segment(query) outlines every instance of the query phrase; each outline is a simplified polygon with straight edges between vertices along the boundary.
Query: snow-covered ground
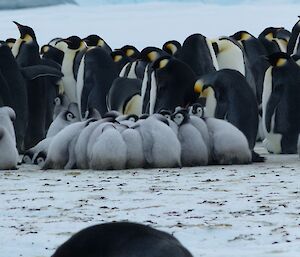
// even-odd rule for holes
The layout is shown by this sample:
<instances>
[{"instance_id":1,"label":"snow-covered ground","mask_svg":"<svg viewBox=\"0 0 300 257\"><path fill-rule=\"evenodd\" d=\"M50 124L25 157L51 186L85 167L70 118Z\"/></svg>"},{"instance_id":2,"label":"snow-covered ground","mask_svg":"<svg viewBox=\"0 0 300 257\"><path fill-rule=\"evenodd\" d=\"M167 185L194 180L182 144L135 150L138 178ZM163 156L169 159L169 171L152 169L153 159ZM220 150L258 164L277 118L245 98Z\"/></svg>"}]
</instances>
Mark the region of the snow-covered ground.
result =
<instances>
[{"instance_id":1,"label":"snow-covered ground","mask_svg":"<svg viewBox=\"0 0 300 257\"><path fill-rule=\"evenodd\" d=\"M115 220L127 220L141 222L172 233L197 257L203 256L216 257L266 257L270 256L283 257L297 257L300 251L300 158L295 155L272 156L267 154L267 163L242 166L214 166L185 169L108 171L41 171L32 166L23 166L17 171L0 172L0 257L42 257L51 256L57 246L67 239L71 234L88 225ZM300 5L263 5L219 6L196 4L147 3L136 5L101 5L79 7L70 5L28 10L0 11L0 35L2 39L19 36L17 29L11 21L15 20L33 27L41 45L58 36L64 37L75 34L83 37L93 33L99 34L114 48L127 44L134 44L140 49L149 45L160 46L169 39L176 39L182 42L191 33L201 33L209 37L232 34L237 31L243 29L257 35L267 26L283 26L290 30L298 18Z\"/></svg>"},{"instance_id":2,"label":"snow-covered ground","mask_svg":"<svg viewBox=\"0 0 300 257\"><path fill-rule=\"evenodd\" d=\"M0 190L0 241L1 257L50 257L55 248L79 230L87 226L103 222L125 220L140 222L174 234L196 257L204 256L211 257L267 257L271 256L282 257L297 257L300 251L300 161L298 155L289 155L273 156L267 155L267 163L239 166L213 166L184 169L101 171L41 171L32 166L24 166L18 171L0 172L1 185Z\"/></svg>"}]
</instances>

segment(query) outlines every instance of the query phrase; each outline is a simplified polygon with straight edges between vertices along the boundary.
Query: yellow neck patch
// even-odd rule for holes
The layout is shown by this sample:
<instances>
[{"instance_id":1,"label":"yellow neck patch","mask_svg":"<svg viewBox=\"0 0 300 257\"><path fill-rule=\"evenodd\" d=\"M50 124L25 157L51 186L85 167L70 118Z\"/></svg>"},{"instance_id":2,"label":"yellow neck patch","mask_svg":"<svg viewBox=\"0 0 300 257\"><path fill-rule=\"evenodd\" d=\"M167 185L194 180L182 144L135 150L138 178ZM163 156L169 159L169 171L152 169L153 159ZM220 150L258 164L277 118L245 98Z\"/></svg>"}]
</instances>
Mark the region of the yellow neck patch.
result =
<instances>
[{"instance_id":1,"label":"yellow neck patch","mask_svg":"<svg viewBox=\"0 0 300 257\"><path fill-rule=\"evenodd\" d=\"M202 93L203 87L204 86L202 81L201 80L197 80L194 86L194 92L200 94Z\"/></svg>"},{"instance_id":2,"label":"yellow neck patch","mask_svg":"<svg viewBox=\"0 0 300 257\"><path fill-rule=\"evenodd\" d=\"M103 47L104 45L104 41L101 39L99 39L97 43L97 46L99 46Z\"/></svg>"},{"instance_id":3,"label":"yellow neck patch","mask_svg":"<svg viewBox=\"0 0 300 257\"><path fill-rule=\"evenodd\" d=\"M270 41L272 41L274 38L274 36L272 32L269 33L264 37Z\"/></svg>"},{"instance_id":4,"label":"yellow neck patch","mask_svg":"<svg viewBox=\"0 0 300 257\"><path fill-rule=\"evenodd\" d=\"M170 43L166 45L166 48L170 50L172 53L173 54L177 51L177 47L173 44Z\"/></svg>"},{"instance_id":5,"label":"yellow neck patch","mask_svg":"<svg viewBox=\"0 0 300 257\"><path fill-rule=\"evenodd\" d=\"M251 35L247 33L242 33L240 41L245 41L251 38Z\"/></svg>"},{"instance_id":6,"label":"yellow neck patch","mask_svg":"<svg viewBox=\"0 0 300 257\"><path fill-rule=\"evenodd\" d=\"M126 56L130 57L136 52L132 49L127 49L126 52Z\"/></svg>"},{"instance_id":7,"label":"yellow neck patch","mask_svg":"<svg viewBox=\"0 0 300 257\"><path fill-rule=\"evenodd\" d=\"M150 60L151 61L153 62L154 61L158 58L158 56L157 52L153 51L149 53L148 52L147 56Z\"/></svg>"},{"instance_id":8,"label":"yellow neck patch","mask_svg":"<svg viewBox=\"0 0 300 257\"><path fill-rule=\"evenodd\" d=\"M287 60L283 58L279 58L276 64L277 68L278 67L284 66L287 62Z\"/></svg>"},{"instance_id":9,"label":"yellow neck patch","mask_svg":"<svg viewBox=\"0 0 300 257\"><path fill-rule=\"evenodd\" d=\"M118 55L114 56L114 62L119 62L123 57L121 55Z\"/></svg>"},{"instance_id":10,"label":"yellow neck patch","mask_svg":"<svg viewBox=\"0 0 300 257\"><path fill-rule=\"evenodd\" d=\"M163 68L168 64L169 60L168 59L164 59L160 61L159 66L160 69Z\"/></svg>"}]
</instances>

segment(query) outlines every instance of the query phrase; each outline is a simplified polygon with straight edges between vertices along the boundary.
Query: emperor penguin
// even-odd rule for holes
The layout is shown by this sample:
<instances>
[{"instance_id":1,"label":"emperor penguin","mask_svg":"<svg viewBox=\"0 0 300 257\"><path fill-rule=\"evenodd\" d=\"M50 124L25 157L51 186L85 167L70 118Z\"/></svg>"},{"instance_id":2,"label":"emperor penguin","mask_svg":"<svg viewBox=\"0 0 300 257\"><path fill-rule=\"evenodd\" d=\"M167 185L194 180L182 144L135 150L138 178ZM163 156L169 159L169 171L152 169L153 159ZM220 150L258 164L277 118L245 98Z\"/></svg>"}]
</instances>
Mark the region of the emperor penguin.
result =
<instances>
[{"instance_id":1,"label":"emperor penguin","mask_svg":"<svg viewBox=\"0 0 300 257\"><path fill-rule=\"evenodd\" d=\"M94 34L92 34L83 39L83 40L87 45L89 47L93 47L97 46L100 47L106 51L109 55L112 51L111 47L107 44L105 40L99 36Z\"/></svg>"},{"instance_id":2,"label":"emperor penguin","mask_svg":"<svg viewBox=\"0 0 300 257\"><path fill-rule=\"evenodd\" d=\"M300 39L300 16L298 16L299 19L293 27L292 30L290 39L288 43L287 49L287 53L290 55L300 54L300 45L299 47Z\"/></svg>"},{"instance_id":3,"label":"emperor penguin","mask_svg":"<svg viewBox=\"0 0 300 257\"><path fill-rule=\"evenodd\" d=\"M267 27L262 31L258 37L258 38L262 43L264 45L268 55L273 54L271 53L281 52L285 50L281 47L280 41L276 40L276 33L283 28L271 27Z\"/></svg>"},{"instance_id":4,"label":"emperor penguin","mask_svg":"<svg viewBox=\"0 0 300 257\"><path fill-rule=\"evenodd\" d=\"M113 60L116 65L117 69L117 73L118 73L120 77L124 77L125 75L124 76L125 70L128 68L125 68L127 65L131 63L131 59L127 56L126 55L122 50L115 50L110 54Z\"/></svg>"},{"instance_id":5,"label":"emperor penguin","mask_svg":"<svg viewBox=\"0 0 300 257\"><path fill-rule=\"evenodd\" d=\"M14 44L15 44L16 40L15 38L7 38L5 41L5 42L10 49L12 49Z\"/></svg>"},{"instance_id":6,"label":"emperor penguin","mask_svg":"<svg viewBox=\"0 0 300 257\"><path fill-rule=\"evenodd\" d=\"M176 40L172 40L165 42L162 48L164 51L173 56L176 58L179 58L181 53L182 45Z\"/></svg>"},{"instance_id":7,"label":"emperor penguin","mask_svg":"<svg viewBox=\"0 0 300 257\"><path fill-rule=\"evenodd\" d=\"M47 132L46 136L47 138L55 136L57 133L67 126L75 122L79 122L80 120L79 116L77 114L77 116L72 112L68 110L65 110L61 112L60 113L56 118L51 124Z\"/></svg>"},{"instance_id":8,"label":"emperor penguin","mask_svg":"<svg viewBox=\"0 0 300 257\"><path fill-rule=\"evenodd\" d=\"M78 55L85 51L87 47L83 40L76 36L72 36L70 37L56 42L55 47L64 52L64 57L62 62L62 66L61 70L64 75L62 79L65 94L67 95L71 102L77 102L76 77L75 66L75 62Z\"/></svg>"},{"instance_id":9,"label":"emperor penguin","mask_svg":"<svg viewBox=\"0 0 300 257\"><path fill-rule=\"evenodd\" d=\"M0 170L5 170L16 169L17 167L18 160L19 156L18 152L16 148L16 143L13 139L11 135L5 127L4 127L1 122L0 129L0 152L1 150L0 159Z\"/></svg>"},{"instance_id":10,"label":"emperor penguin","mask_svg":"<svg viewBox=\"0 0 300 257\"><path fill-rule=\"evenodd\" d=\"M0 170L12 169L16 169L18 161L19 155L16 146L16 141L14 129L13 124L13 122L16 116L15 117L15 112L9 107L1 107L0 110L0 148L1 152L0 157Z\"/></svg>"},{"instance_id":11,"label":"emperor penguin","mask_svg":"<svg viewBox=\"0 0 300 257\"><path fill-rule=\"evenodd\" d=\"M175 58L169 56L165 56L160 58L153 63L151 78L150 103L149 113L152 114L158 112L163 109L174 111L177 106L185 107L196 101L197 95L195 94L193 89L196 78L196 76L192 69L185 63Z\"/></svg>"},{"instance_id":12,"label":"emperor penguin","mask_svg":"<svg viewBox=\"0 0 300 257\"><path fill-rule=\"evenodd\" d=\"M81 131L85 128L87 121L77 122L71 124L60 131L53 138L49 146L46 160L44 164L43 169L67 169L71 168L75 166L76 162L74 151L74 147Z\"/></svg>"},{"instance_id":13,"label":"emperor penguin","mask_svg":"<svg viewBox=\"0 0 300 257\"><path fill-rule=\"evenodd\" d=\"M178 138L181 144L181 162L182 166L186 167L206 165L208 164L209 154L207 146L203 139L202 134L191 124L189 120L190 118L187 110L182 108L183 109L179 109L172 114L172 119L178 126Z\"/></svg>"},{"instance_id":14,"label":"emperor penguin","mask_svg":"<svg viewBox=\"0 0 300 257\"><path fill-rule=\"evenodd\" d=\"M190 66L197 76L201 76L217 70L219 69L219 66L216 55L213 48L212 42L204 36L200 34L194 34L186 38L182 46L180 53L180 60L184 62Z\"/></svg>"},{"instance_id":15,"label":"emperor penguin","mask_svg":"<svg viewBox=\"0 0 300 257\"><path fill-rule=\"evenodd\" d=\"M263 97L262 108L263 106L263 126L265 134L265 139L263 142L269 152L279 154L277 153L291 154L297 152L297 144L300 128L300 114L298 110L300 109L300 90L299 86L300 80L300 71L299 67L289 55L285 53L280 52L270 55L268 59L271 65L265 74Z\"/></svg>"},{"instance_id":16,"label":"emperor penguin","mask_svg":"<svg viewBox=\"0 0 300 257\"><path fill-rule=\"evenodd\" d=\"M70 101L66 95L64 94L59 94L54 100L54 107L53 116L53 120L63 111L67 110L70 103Z\"/></svg>"},{"instance_id":17,"label":"emperor penguin","mask_svg":"<svg viewBox=\"0 0 300 257\"><path fill-rule=\"evenodd\" d=\"M64 58L64 52L53 46L48 44L49 45L43 45L41 48L40 53L42 58L45 59L49 59L54 61L61 66Z\"/></svg>"},{"instance_id":18,"label":"emperor penguin","mask_svg":"<svg viewBox=\"0 0 300 257\"><path fill-rule=\"evenodd\" d=\"M244 134L237 128L228 122L224 120L213 118L205 118L210 137L210 150L213 163L224 165L231 164L247 164L251 163L252 159L252 155L249 146L248 142Z\"/></svg>"},{"instance_id":19,"label":"emperor penguin","mask_svg":"<svg viewBox=\"0 0 300 257\"><path fill-rule=\"evenodd\" d=\"M125 45L119 49L124 52L128 58L132 61L136 60L140 58L140 52L135 46L131 45Z\"/></svg>"},{"instance_id":20,"label":"emperor penguin","mask_svg":"<svg viewBox=\"0 0 300 257\"><path fill-rule=\"evenodd\" d=\"M90 162L90 168L96 170L103 170L116 169L118 170L125 169L127 160L127 146L121 134L113 124L108 124L102 127L102 133L96 139L93 145Z\"/></svg>"},{"instance_id":21,"label":"emperor penguin","mask_svg":"<svg viewBox=\"0 0 300 257\"><path fill-rule=\"evenodd\" d=\"M98 257L100 253L105 252L107 257L125 256L148 257L164 257L168 256L177 257L192 257L192 255L174 236L165 232L141 224L128 222L112 222L92 226L84 229L74 235L59 247L51 257L67 257L66 253L73 257L77 257L85 255L86 252L90 252L89 257Z\"/></svg>"},{"instance_id":22,"label":"emperor penguin","mask_svg":"<svg viewBox=\"0 0 300 257\"><path fill-rule=\"evenodd\" d=\"M121 78L119 77L114 80L110 89L107 96L107 102L108 110L115 110L123 114L132 114L141 115L142 111L141 95L141 91L142 81L139 79Z\"/></svg>"},{"instance_id":23,"label":"emperor penguin","mask_svg":"<svg viewBox=\"0 0 300 257\"><path fill-rule=\"evenodd\" d=\"M78 74L77 86L77 94L78 98L77 101L79 108L81 114L84 114L86 110L90 108L94 108L98 110L101 115L105 114L108 111L106 102L106 98L113 81L118 76L117 72L117 68L110 55L103 49L98 47L99 48L94 48L88 49L81 61Z\"/></svg>"},{"instance_id":24,"label":"emperor penguin","mask_svg":"<svg viewBox=\"0 0 300 257\"><path fill-rule=\"evenodd\" d=\"M228 37L221 37L214 41L213 40L214 49L216 53L219 69L231 69L239 71L243 76L245 76L248 83L256 96L256 83L252 72L250 66L249 62L244 52L240 45L235 39Z\"/></svg>"},{"instance_id":25,"label":"emperor penguin","mask_svg":"<svg viewBox=\"0 0 300 257\"><path fill-rule=\"evenodd\" d=\"M137 130L140 134L142 139L143 149L145 160L145 167L150 168L164 168L181 167L181 146L177 136L169 126L152 115L147 118L143 120L139 120L132 128Z\"/></svg>"},{"instance_id":26,"label":"emperor penguin","mask_svg":"<svg viewBox=\"0 0 300 257\"><path fill-rule=\"evenodd\" d=\"M244 76L239 71L228 69L223 69L204 76L196 81L194 88L195 92L206 99L206 109L205 109L207 117L213 117L226 120L231 123L244 133L248 141L250 149L253 155L253 161L260 162L264 160L253 150L255 145L258 128L258 108L255 96L249 86Z\"/></svg>"}]
</instances>

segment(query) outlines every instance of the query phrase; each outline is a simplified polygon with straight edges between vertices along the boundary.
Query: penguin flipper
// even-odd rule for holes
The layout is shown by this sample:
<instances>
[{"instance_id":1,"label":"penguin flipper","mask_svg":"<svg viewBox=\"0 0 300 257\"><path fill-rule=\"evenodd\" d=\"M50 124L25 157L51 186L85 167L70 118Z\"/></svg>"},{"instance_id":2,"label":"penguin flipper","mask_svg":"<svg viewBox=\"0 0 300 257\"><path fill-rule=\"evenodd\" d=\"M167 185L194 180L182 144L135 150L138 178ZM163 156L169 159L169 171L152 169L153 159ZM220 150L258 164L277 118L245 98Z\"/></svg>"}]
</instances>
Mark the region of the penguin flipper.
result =
<instances>
[{"instance_id":1,"label":"penguin flipper","mask_svg":"<svg viewBox=\"0 0 300 257\"><path fill-rule=\"evenodd\" d=\"M265 124L267 132L270 132L271 130L271 124L272 118L276 108L278 105L280 101L280 96L281 96L280 92L274 92L274 90L270 97L268 102L267 102L265 118Z\"/></svg>"},{"instance_id":2,"label":"penguin flipper","mask_svg":"<svg viewBox=\"0 0 300 257\"><path fill-rule=\"evenodd\" d=\"M59 78L59 79L63 77L63 73L57 69L49 66L47 65L35 65L31 66L24 67L21 69L22 75L23 75L25 79L32 80L33 80L40 77L54 77Z\"/></svg>"},{"instance_id":3,"label":"penguin flipper","mask_svg":"<svg viewBox=\"0 0 300 257\"><path fill-rule=\"evenodd\" d=\"M151 167L154 165L152 165L154 161L153 158L152 149L153 151L153 137L150 131L143 129L139 129L140 134L142 139L142 143L144 152L144 155L146 163L146 167ZM131 127L133 128L138 128L141 126L137 125L135 126Z\"/></svg>"}]
</instances>

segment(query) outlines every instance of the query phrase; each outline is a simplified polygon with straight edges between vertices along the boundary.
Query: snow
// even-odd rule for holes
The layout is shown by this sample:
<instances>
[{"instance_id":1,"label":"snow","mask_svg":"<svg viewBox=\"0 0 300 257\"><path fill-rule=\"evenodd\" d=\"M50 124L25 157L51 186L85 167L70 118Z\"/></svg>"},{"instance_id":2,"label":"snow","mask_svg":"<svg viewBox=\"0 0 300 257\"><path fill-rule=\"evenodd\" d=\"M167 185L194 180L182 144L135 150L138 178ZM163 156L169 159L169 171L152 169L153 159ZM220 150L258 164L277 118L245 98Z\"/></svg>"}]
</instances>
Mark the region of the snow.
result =
<instances>
[{"instance_id":1,"label":"snow","mask_svg":"<svg viewBox=\"0 0 300 257\"><path fill-rule=\"evenodd\" d=\"M300 161L298 155L269 155L260 146L258 150L266 155L267 163L241 166L212 166L183 169L104 171L42 171L33 166L22 165L18 171L0 171L0 256L11 257L42 257L51 256L55 248L79 230L89 225L116 220L127 220L141 222L174 234L196 257L204 256L211 257L254 257L296 257L300 251ZM0 30L2 39L18 36L17 28L11 21L15 20L33 27L41 45L58 36L64 37L75 34L83 37L93 33L99 34L114 48L127 44L134 44L140 49L149 45L160 46L169 39L176 39L182 42L191 33L201 33L209 37L232 34L238 30L245 29L257 36L266 26L283 26L290 30L296 21L300 5L259 5L221 6L197 4L146 3L142 4L87 6L82 7L69 5L28 10L0 11Z\"/></svg>"}]
</instances>

